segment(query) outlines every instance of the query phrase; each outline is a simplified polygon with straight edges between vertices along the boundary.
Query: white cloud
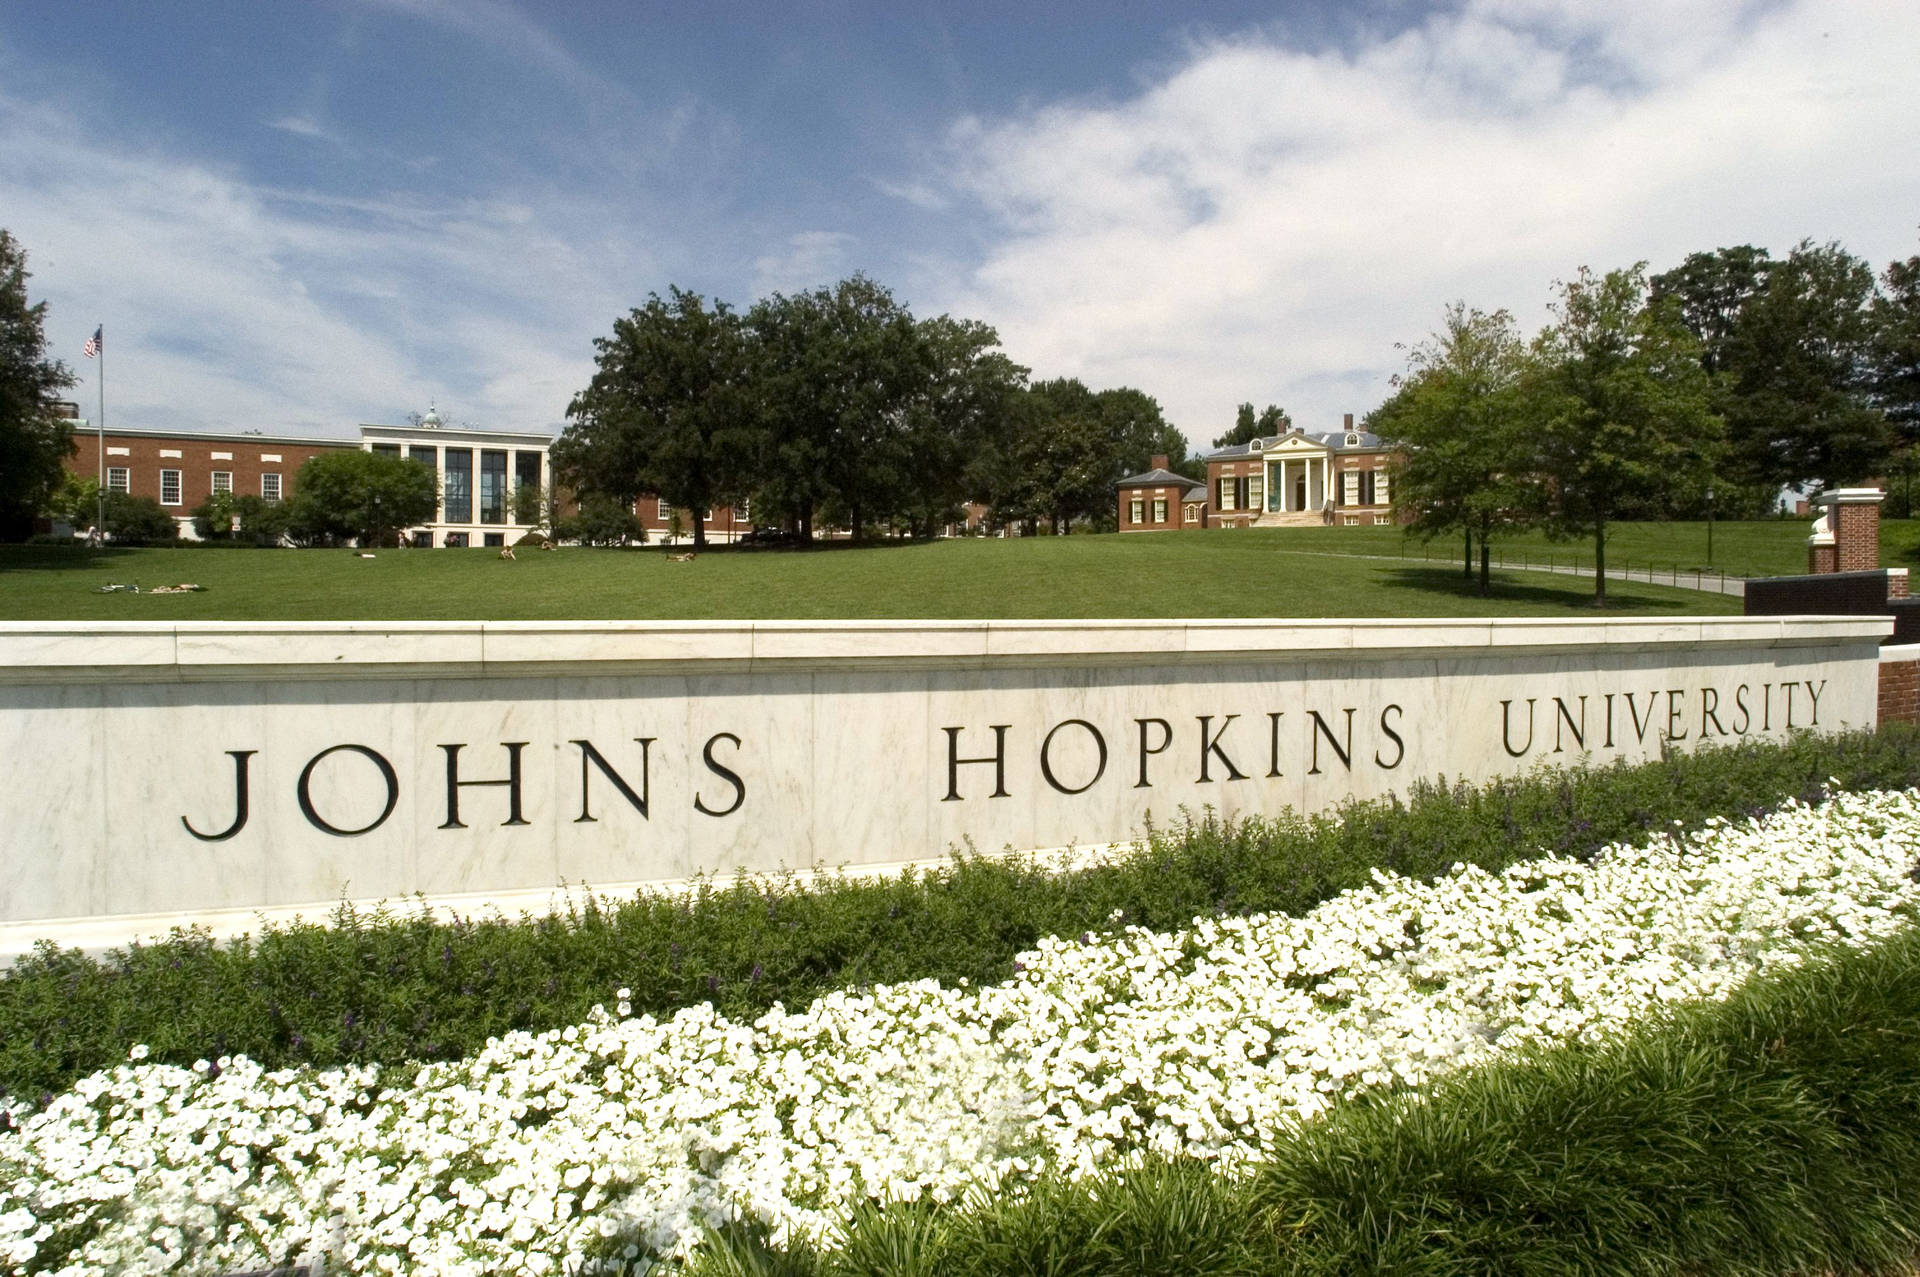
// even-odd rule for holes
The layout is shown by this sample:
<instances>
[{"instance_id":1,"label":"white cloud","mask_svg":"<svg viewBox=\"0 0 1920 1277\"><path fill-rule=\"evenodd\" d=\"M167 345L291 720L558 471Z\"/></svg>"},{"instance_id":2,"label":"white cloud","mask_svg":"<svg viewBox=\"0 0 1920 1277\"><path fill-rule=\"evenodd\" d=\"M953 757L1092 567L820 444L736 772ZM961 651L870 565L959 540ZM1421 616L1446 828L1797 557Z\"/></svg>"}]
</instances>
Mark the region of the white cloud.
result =
<instances>
[{"instance_id":1,"label":"white cloud","mask_svg":"<svg viewBox=\"0 0 1920 1277\"><path fill-rule=\"evenodd\" d=\"M504 197L438 203L343 199L252 186L223 171L94 131L57 109L0 96L0 172L9 173L5 222L29 251L33 296L48 299L50 344L90 378L97 367L75 357L96 322L107 327L109 424L342 432L361 421L395 420L433 399L462 418L513 428L536 428L559 422L569 396L591 376L591 337L621 307L618 279L649 267L645 254L592 231L592 213L567 205L575 223L529 199ZM76 390L89 405L97 387Z\"/></svg>"},{"instance_id":2,"label":"white cloud","mask_svg":"<svg viewBox=\"0 0 1920 1277\"><path fill-rule=\"evenodd\" d=\"M333 135L310 116L298 115L289 115L268 122L268 127L300 136L318 139L331 140Z\"/></svg>"},{"instance_id":3,"label":"white cloud","mask_svg":"<svg viewBox=\"0 0 1920 1277\"><path fill-rule=\"evenodd\" d=\"M856 242L856 237L844 232L813 230L790 235L783 251L758 257L754 262L753 296L759 298L773 292L791 293L834 283L846 273L847 250Z\"/></svg>"},{"instance_id":4,"label":"white cloud","mask_svg":"<svg viewBox=\"0 0 1920 1277\"><path fill-rule=\"evenodd\" d=\"M961 121L950 138L948 190L982 208L998 231L981 261L933 290L940 306L996 323L1009 350L1039 376L1079 375L1096 384L1133 384L1158 396L1171 417L1201 444L1230 425L1238 401L1282 402L1301 424L1324 426L1378 404L1400 362L1392 343L1422 338L1451 298L1543 321L1550 282L1587 263L1602 269L1648 258L1658 270L1692 251L1751 241L1782 251L1803 236L1838 240L1876 265L1913 253L1920 172L1907 162L1911 121L1920 117L1920 10L1888 4L1579 4L1571 0L1479 0L1400 34L1347 49L1304 51L1256 37L1198 45L1169 76L1121 103L1054 105L1009 118Z\"/></svg>"}]
</instances>

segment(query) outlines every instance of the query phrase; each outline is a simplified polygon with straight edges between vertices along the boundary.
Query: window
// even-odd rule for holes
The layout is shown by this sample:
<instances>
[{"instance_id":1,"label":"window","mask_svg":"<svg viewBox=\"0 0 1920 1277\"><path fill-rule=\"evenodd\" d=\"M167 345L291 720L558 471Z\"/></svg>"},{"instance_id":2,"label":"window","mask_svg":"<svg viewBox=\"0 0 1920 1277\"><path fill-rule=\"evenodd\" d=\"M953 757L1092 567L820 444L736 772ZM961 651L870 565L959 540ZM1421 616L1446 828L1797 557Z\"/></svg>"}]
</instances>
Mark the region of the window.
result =
<instances>
[{"instance_id":1,"label":"window","mask_svg":"<svg viewBox=\"0 0 1920 1277\"><path fill-rule=\"evenodd\" d=\"M1375 503L1375 472L1370 470L1359 472L1358 476L1358 504L1365 505L1371 505Z\"/></svg>"},{"instance_id":2,"label":"window","mask_svg":"<svg viewBox=\"0 0 1920 1277\"><path fill-rule=\"evenodd\" d=\"M500 450L482 450L479 495L479 519L481 523L500 524L506 522L507 482L507 452Z\"/></svg>"},{"instance_id":3,"label":"window","mask_svg":"<svg viewBox=\"0 0 1920 1277\"><path fill-rule=\"evenodd\" d=\"M1248 506L1256 510L1262 508L1264 501L1264 476L1255 475L1248 478Z\"/></svg>"},{"instance_id":4,"label":"window","mask_svg":"<svg viewBox=\"0 0 1920 1277\"><path fill-rule=\"evenodd\" d=\"M272 472L262 473L261 480L261 494L263 499L269 502L279 502L282 498L281 474Z\"/></svg>"},{"instance_id":5,"label":"window","mask_svg":"<svg viewBox=\"0 0 1920 1277\"><path fill-rule=\"evenodd\" d=\"M466 548L468 544L468 534L461 532L448 532L445 537L445 547L450 548Z\"/></svg>"},{"instance_id":6,"label":"window","mask_svg":"<svg viewBox=\"0 0 1920 1277\"><path fill-rule=\"evenodd\" d=\"M107 472L107 487L110 492L127 493L130 489L130 470L126 467L108 467Z\"/></svg>"},{"instance_id":7,"label":"window","mask_svg":"<svg viewBox=\"0 0 1920 1277\"><path fill-rule=\"evenodd\" d=\"M1377 504L1384 505L1389 504L1388 475L1385 470L1374 471L1375 481L1375 499Z\"/></svg>"},{"instance_id":8,"label":"window","mask_svg":"<svg viewBox=\"0 0 1920 1277\"><path fill-rule=\"evenodd\" d=\"M370 445L370 450L373 454L386 456L399 457L401 453L401 447L397 444L374 443Z\"/></svg>"},{"instance_id":9,"label":"window","mask_svg":"<svg viewBox=\"0 0 1920 1277\"><path fill-rule=\"evenodd\" d=\"M664 522L670 521L673 513L673 507L664 499L658 499L656 503L657 507L657 517Z\"/></svg>"},{"instance_id":10,"label":"window","mask_svg":"<svg viewBox=\"0 0 1920 1277\"><path fill-rule=\"evenodd\" d=\"M1156 498L1153 502L1153 523L1160 524L1167 522L1167 502L1165 498Z\"/></svg>"},{"instance_id":11,"label":"window","mask_svg":"<svg viewBox=\"0 0 1920 1277\"><path fill-rule=\"evenodd\" d=\"M503 533L484 533L483 538L483 546L488 547L503 547L505 542Z\"/></svg>"},{"instance_id":12,"label":"window","mask_svg":"<svg viewBox=\"0 0 1920 1277\"><path fill-rule=\"evenodd\" d=\"M1144 500L1140 498L1133 498L1130 503L1130 522L1134 524L1140 524L1144 522Z\"/></svg>"},{"instance_id":13,"label":"window","mask_svg":"<svg viewBox=\"0 0 1920 1277\"><path fill-rule=\"evenodd\" d=\"M430 469L437 469L437 449L431 446L411 445L406 451L407 458L426 465Z\"/></svg>"},{"instance_id":14,"label":"window","mask_svg":"<svg viewBox=\"0 0 1920 1277\"><path fill-rule=\"evenodd\" d=\"M541 471L540 456L539 452L519 451L514 453L514 485L516 490L529 487L537 489L541 486Z\"/></svg>"},{"instance_id":15,"label":"window","mask_svg":"<svg viewBox=\"0 0 1920 1277\"><path fill-rule=\"evenodd\" d=\"M181 505L181 471L172 469L162 469L160 473L160 503L164 505Z\"/></svg>"},{"instance_id":16,"label":"window","mask_svg":"<svg viewBox=\"0 0 1920 1277\"><path fill-rule=\"evenodd\" d=\"M211 493L216 494L230 494L232 490L232 472L222 471L214 471L211 475Z\"/></svg>"},{"instance_id":17,"label":"window","mask_svg":"<svg viewBox=\"0 0 1920 1277\"><path fill-rule=\"evenodd\" d=\"M745 522L751 520L750 499L742 498L736 503L735 510L739 521Z\"/></svg>"},{"instance_id":18,"label":"window","mask_svg":"<svg viewBox=\"0 0 1920 1277\"><path fill-rule=\"evenodd\" d=\"M444 502L446 522L467 523L472 522L472 449L447 448L445 452Z\"/></svg>"},{"instance_id":19,"label":"window","mask_svg":"<svg viewBox=\"0 0 1920 1277\"><path fill-rule=\"evenodd\" d=\"M1235 489L1235 480L1229 477L1223 477L1218 480L1219 494L1217 504L1222 511L1230 511L1236 508L1234 503Z\"/></svg>"}]
</instances>

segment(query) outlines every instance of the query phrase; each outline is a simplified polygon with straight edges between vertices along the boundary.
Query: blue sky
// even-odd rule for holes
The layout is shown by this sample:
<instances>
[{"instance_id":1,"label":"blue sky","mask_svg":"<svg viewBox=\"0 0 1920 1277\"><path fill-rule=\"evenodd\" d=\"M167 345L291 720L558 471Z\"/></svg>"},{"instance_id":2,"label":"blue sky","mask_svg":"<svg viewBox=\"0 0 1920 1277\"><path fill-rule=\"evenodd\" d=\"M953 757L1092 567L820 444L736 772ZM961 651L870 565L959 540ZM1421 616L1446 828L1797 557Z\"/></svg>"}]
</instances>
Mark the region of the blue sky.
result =
<instances>
[{"instance_id":1,"label":"blue sky","mask_svg":"<svg viewBox=\"0 0 1920 1277\"><path fill-rule=\"evenodd\" d=\"M92 377L79 347L98 321L108 329L108 423L338 433L437 404L451 420L511 428L554 426L591 371L591 340L648 293L678 285L740 304L865 270L923 315L947 311L989 321L1033 374L1141 387L1200 445L1227 427L1238 401L1277 402L1313 428L1371 409L1451 299L1542 323L1554 278L1727 244L1837 239L1876 265L1920 251L1920 166L1912 163L1920 9L1912 3L1468 0L1450 4L515 4L502 0L322 0L285 4L28 3L0 8L0 222L25 243L55 350Z\"/></svg>"}]
</instances>

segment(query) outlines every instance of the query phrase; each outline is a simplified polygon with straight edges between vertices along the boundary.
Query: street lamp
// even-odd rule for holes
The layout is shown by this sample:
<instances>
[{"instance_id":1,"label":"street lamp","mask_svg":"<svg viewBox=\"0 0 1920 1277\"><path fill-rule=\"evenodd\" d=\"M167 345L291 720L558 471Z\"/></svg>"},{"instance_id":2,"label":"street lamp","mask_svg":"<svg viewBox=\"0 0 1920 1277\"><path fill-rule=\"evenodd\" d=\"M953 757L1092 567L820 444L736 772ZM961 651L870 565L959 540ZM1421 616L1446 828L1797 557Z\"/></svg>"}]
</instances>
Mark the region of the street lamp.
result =
<instances>
[{"instance_id":1,"label":"street lamp","mask_svg":"<svg viewBox=\"0 0 1920 1277\"><path fill-rule=\"evenodd\" d=\"M1707 550L1707 566L1713 566L1713 503L1714 493L1710 484L1706 491Z\"/></svg>"}]
</instances>

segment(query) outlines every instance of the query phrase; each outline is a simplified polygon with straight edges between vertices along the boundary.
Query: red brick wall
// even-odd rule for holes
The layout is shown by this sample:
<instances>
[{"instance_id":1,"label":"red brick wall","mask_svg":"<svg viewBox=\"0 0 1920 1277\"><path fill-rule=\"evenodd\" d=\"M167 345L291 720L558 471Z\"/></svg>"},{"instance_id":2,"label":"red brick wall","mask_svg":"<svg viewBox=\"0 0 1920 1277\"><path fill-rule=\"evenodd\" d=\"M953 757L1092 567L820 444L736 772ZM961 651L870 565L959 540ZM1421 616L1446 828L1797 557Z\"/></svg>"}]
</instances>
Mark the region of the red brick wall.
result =
<instances>
[{"instance_id":1,"label":"red brick wall","mask_svg":"<svg viewBox=\"0 0 1920 1277\"><path fill-rule=\"evenodd\" d=\"M1879 667L1878 702L1878 722L1892 722L1920 723L1920 660L1891 662L1883 661Z\"/></svg>"},{"instance_id":2,"label":"red brick wall","mask_svg":"<svg viewBox=\"0 0 1920 1277\"><path fill-rule=\"evenodd\" d=\"M1838 571L1836 549L1835 545L1809 545L1809 574L1826 574Z\"/></svg>"},{"instance_id":3,"label":"red brick wall","mask_svg":"<svg viewBox=\"0 0 1920 1277\"><path fill-rule=\"evenodd\" d=\"M1117 506L1118 528L1121 532L1138 531L1164 531L1177 530L1183 526L1183 500L1187 490L1184 485L1166 485L1155 487L1136 487L1119 489ZM1165 520L1157 523L1153 520L1155 501L1165 502ZM1141 520L1137 522L1132 518L1132 502L1137 499L1142 503Z\"/></svg>"},{"instance_id":4,"label":"red brick wall","mask_svg":"<svg viewBox=\"0 0 1920 1277\"><path fill-rule=\"evenodd\" d=\"M706 534L711 538L725 538L745 535L754 525L748 518L726 506L721 506L707 512L704 524ZM652 495L643 495L636 503L636 514L650 541L660 540L671 531L672 515L662 519L659 513L659 499ZM693 526L692 511L683 508L679 510L683 537L691 539Z\"/></svg>"},{"instance_id":5,"label":"red brick wall","mask_svg":"<svg viewBox=\"0 0 1920 1277\"><path fill-rule=\"evenodd\" d=\"M1874 502L1847 502L1834 505L1836 547L1838 554L1837 570L1843 572L1879 569L1878 503Z\"/></svg>"},{"instance_id":6,"label":"red brick wall","mask_svg":"<svg viewBox=\"0 0 1920 1277\"><path fill-rule=\"evenodd\" d=\"M109 431L104 437L107 450L124 449L126 455L107 455L106 466L129 469L129 494L161 500L160 471L166 468L182 472L181 504L166 509L182 518L212 493L212 473L223 470L232 473L233 491L238 495L261 496L261 476L266 473L280 473L283 499L293 493L295 477L301 465L314 456L359 446L356 441L343 439L338 445L294 443L267 436L205 436L172 438L144 435L117 435ZM98 463L98 435L82 431L77 433L78 450L65 460L68 470L84 478L95 477ZM161 455L166 452L178 452L178 457Z\"/></svg>"}]
</instances>

